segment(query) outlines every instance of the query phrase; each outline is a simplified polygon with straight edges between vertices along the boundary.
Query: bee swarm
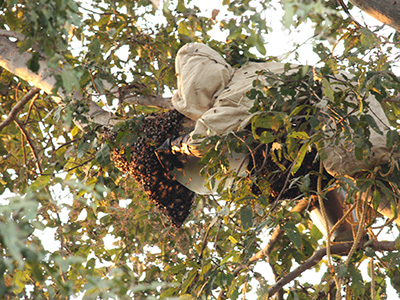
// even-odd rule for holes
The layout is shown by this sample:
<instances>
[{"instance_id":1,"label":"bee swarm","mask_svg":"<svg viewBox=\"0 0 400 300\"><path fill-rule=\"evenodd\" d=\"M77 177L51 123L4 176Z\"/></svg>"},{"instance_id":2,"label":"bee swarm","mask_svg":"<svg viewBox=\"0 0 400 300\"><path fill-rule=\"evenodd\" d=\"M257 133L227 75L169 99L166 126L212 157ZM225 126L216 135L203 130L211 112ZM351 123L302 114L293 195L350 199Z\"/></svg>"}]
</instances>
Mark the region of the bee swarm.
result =
<instances>
[{"instance_id":1,"label":"bee swarm","mask_svg":"<svg viewBox=\"0 0 400 300\"><path fill-rule=\"evenodd\" d=\"M117 168L133 177L139 184L150 200L154 202L162 213L177 227L181 226L189 214L194 198L194 193L178 182L174 179L170 172L163 167L157 158L155 151L167 138L179 135L182 131L182 123L184 116L174 109L163 113L155 113L146 117L139 131L141 135L130 148L130 159L127 158L127 149L113 149L111 153L111 158L114 162Z\"/></svg>"}]
</instances>

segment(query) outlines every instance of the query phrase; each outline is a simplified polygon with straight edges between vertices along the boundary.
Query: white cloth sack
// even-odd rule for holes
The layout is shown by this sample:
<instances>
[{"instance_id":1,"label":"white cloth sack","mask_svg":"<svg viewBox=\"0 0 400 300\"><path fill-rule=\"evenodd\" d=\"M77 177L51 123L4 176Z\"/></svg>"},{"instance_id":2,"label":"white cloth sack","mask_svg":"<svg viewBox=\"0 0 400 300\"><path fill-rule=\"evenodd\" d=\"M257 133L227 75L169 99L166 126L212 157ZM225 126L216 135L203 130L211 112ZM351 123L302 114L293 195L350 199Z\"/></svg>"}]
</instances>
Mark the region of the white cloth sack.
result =
<instances>
[{"instance_id":1,"label":"white cloth sack","mask_svg":"<svg viewBox=\"0 0 400 300\"><path fill-rule=\"evenodd\" d=\"M249 110L253 105L253 101L246 97L246 92L253 88L253 80L262 79L258 72L266 70L276 73L283 73L285 64L273 62L257 63L253 61L238 69L234 69L214 50L203 44L192 43L184 46L179 50L176 59L176 68L178 83L178 90L172 98L172 104L180 112L197 123L186 146L193 155L201 157L204 151L200 151L198 147L205 137L216 135L223 135L242 128L248 124L251 116ZM379 102L371 95L366 100L369 104L370 114L376 121L383 135L371 129L370 141L372 145L370 157L366 160L357 160L354 153L354 145L352 141L341 141L337 146L334 142L326 144L325 151L327 155L327 159L323 161L325 169L333 176L351 175L358 170L370 169L379 164L390 162L390 150L386 148L386 133L389 128L389 122ZM336 134L334 124L329 118L325 118L326 134L328 138L332 137ZM339 84L332 88L342 88Z\"/></svg>"}]
</instances>

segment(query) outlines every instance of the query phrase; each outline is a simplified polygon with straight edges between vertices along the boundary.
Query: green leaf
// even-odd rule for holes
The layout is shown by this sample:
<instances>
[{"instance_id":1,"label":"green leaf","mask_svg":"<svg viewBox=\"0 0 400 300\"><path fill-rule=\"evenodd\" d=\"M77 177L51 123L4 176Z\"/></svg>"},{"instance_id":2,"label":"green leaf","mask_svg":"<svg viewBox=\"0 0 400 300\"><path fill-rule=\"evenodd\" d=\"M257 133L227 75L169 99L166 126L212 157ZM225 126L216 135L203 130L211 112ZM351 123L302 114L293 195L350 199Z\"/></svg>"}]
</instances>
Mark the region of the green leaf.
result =
<instances>
[{"instance_id":1,"label":"green leaf","mask_svg":"<svg viewBox=\"0 0 400 300\"><path fill-rule=\"evenodd\" d=\"M107 144L103 144L99 151L96 152L96 158L99 163L104 166L109 164L110 162L110 148Z\"/></svg>"},{"instance_id":2,"label":"green leaf","mask_svg":"<svg viewBox=\"0 0 400 300\"><path fill-rule=\"evenodd\" d=\"M29 69L32 71L36 73L38 72L40 68L39 59L39 54L36 52L34 52L31 58L28 62L27 64Z\"/></svg>"},{"instance_id":3,"label":"green leaf","mask_svg":"<svg viewBox=\"0 0 400 300\"><path fill-rule=\"evenodd\" d=\"M325 96L332 102L334 102L334 93L331 87L331 85L329 81L324 77L323 80L323 91Z\"/></svg>"},{"instance_id":4,"label":"green leaf","mask_svg":"<svg viewBox=\"0 0 400 300\"><path fill-rule=\"evenodd\" d=\"M390 277L391 283L394 289L397 291L398 295L400 295L400 270L396 269L395 269L390 273Z\"/></svg>"},{"instance_id":5,"label":"green leaf","mask_svg":"<svg viewBox=\"0 0 400 300\"><path fill-rule=\"evenodd\" d=\"M191 34L186 23L186 22L181 21L183 22L181 22L179 23L178 28L178 33L182 35L189 36L191 36Z\"/></svg>"},{"instance_id":6,"label":"green leaf","mask_svg":"<svg viewBox=\"0 0 400 300\"><path fill-rule=\"evenodd\" d=\"M91 145L91 142L89 141L85 141L79 145L77 151L77 156L78 158L82 158L87 152L89 149Z\"/></svg>"},{"instance_id":7,"label":"green leaf","mask_svg":"<svg viewBox=\"0 0 400 300\"><path fill-rule=\"evenodd\" d=\"M376 38L375 34L365 27L359 29L360 35L360 40L362 45L366 48L370 48L376 45Z\"/></svg>"},{"instance_id":8,"label":"green leaf","mask_svg":"<svg viewBox=\"0 0 400 300\"><path fill-rule=\"evenodd\" d=\"M378 133L381 134L383 134L379 127L378 126L375 120L376 119L369 115L365 115L362 117L364 117L366 121L371 127L372 128Z\"/></svg>"},{"instance_id":9,"label":"green leaf","mask_svg":"<svg viewBox=\"0 0 400 300\"><path fill-rule=\"evenodd\" d=\"M245 231L252 227L253 223L253 213L252 209L250 205L246 205L248 206L244 206L240 211L241 224L243 229Z\"/></svg>"},{"instance_id":10,"label":"green leaf","mask_svg":"<svg viewBox=\"0 0 400 300\"><path fill-rule=\"evenodd\" d=\"M40 176L30 185L30 189L33 191L37 191L42 189L48 185L50 181L51 177L52 176L48 176L44 175L45 176Z\"/></svg>"},{"instance_id":11,"label":"green leaf","mask_svg":"<svg viewBox=\"0 0 400 300\"><path fill-rule=\"evenodd\" d=\"M181 263L181 264L168 268L164 273L165 275L169 275L178 273L183 270L187 268L186 263Z\"/></svg>"},{"instance_id":12,"label":"green leaf","mask_svg":"<svg viewBox=\"0 0 400 300\"><path fill-rule=\"evenodd\" d=\"M352 283L351 287L356 298L357 299L363 298L364 290L365 290L365 286L360 270L353 265L351 263L348 267L348 274L351 279Z\"/></svg>"},{"instance_id":13,"label":"green leaf","mask_svg":"<svg viewBox=\"0 0 400 300\"><path fill-rule=\"evenodd\" d=\"M178 12L183 13L186 9L185 5L185 1L183 0L179 1L178 2L177 8L176 8Z\"/></svg>"},{"instance_id":14,"label":"green leaf","mask_svg":"<svg viewBox=\"0 0 400 300\"><path fill-rule=\"evenodd\" d=\"M104 93L104 87L103 82L100 78L96 77L97 78L94 78L93 82L94 82L93 86L97 93L102 94Z\"/></svg>"},{"instance_id":15,"label":"green leaf","mask_svg":"<svg viewBox=\"0 0 400 300\"><path fill-rule=\"evenodd\" d=\"M389 130L386 135L387 140L386 141L386 146L387 148L391 148L397 143L399 139L399 135L398 131L394 130Z\"/></svg>"},{"instance_id":16,"label":"green leaf","mask_svg":"<svg viewBox=\"0 0 400 300\"><path fill-rule=\"evenodd\" d=\"M309 135L305 132L301 131L294 131L288 134L288 138L303 139L303 140L305 139L309 139Z\"/></svg>"},{"instance_id":17,"label":"green leaf","mask_svg":"<svg viewBox=\"0 0 400 300\"><path fill-rule=\"evenodd\" d=\"M260 53L261 55L265 55L266 53L266 49L264 44L264 40L263 37L258 34L257 34L255 38L255 44L256 48Z\"/></svg>"},{"instance_id":18,"label":"green leaf","mask_svg":"<svg viewBox=\"0 0 400 300\"><path fill-rule=\"evenodd\" d=\"M263 131L259 137L259 140L261 143L268 144L274 141L275 141L276 138L274 134L270 132L265 130L266 131Z\"/></svg>"},{"instance_id":19,"label":"green leaf","mask_svg":"<svg viewBox=\"0 0 400 300\"><path fill-rule=\"evenodd\" d=\"M197 273L197 269L193 269L187 274L187 278L186 279L183 283L181 288L181 292L184 293L185 293L196 277L198 272Z\"/></svg>"},{"instance_id":20,"label":"green leaf","mask_svg":"<svg viewBox=\"0 0 400 300\"><path fill-rule=\"evenodd\" d=\"M66 69L63 69L61 74L63 86L66 92L67 93L68 93L72 92L74 88L78 88L79 86L79 81L72 70L68 68L64 68Z\"/></svg>"},{"instance_id":21,"label":"green leaf","mask_svg":"<svg viewBox=\"0 0 400 300\"><path fill-rule=\"evenodd\" d=\"M224 264L231 258L238 253L236 251L232 251L221 260L220 265L223 265Z\"/></svg>"},{"instance_id":22,"label":"green leaf","mask_svg":"<svg viewBox=\"0 0 400 300\"><path fill-rule=\"evenodd\" d=\"M288 222L284 224L284 228L286 233L291 241L292 241L297 248L300 249L302 245L302 242L301 235L298 229L295 225L295 224L291 222Z\"/></svg>"},{"instance_id":23,"label":"green leaf","mask_svg":"<svg viewBox=\"0 0 400 300\"><path fill-rule=\"evenodd\" d=\"M90 44L88 49L89 49L90 52L92 52L93 56L96 57L100 55L101 49L101 45L99 39L96 37L94 37L94 38Z\"/></svg>"},{"instance_id":24,"label":"green leaf","mask_svg":"<svg viewBox=\"0 0 400 300\"><path fill-rule=\"evenodd\" d=\"M395 243L395 245L398 250L400 250L400 235L396 238Z\"/></svg>"},{"instance_id":25,"label":"green leaf","mask_svg":"<svg viewBox=\"0 0 400 300\"><path fill-rule=\"evenodd\" d=\"M373 198L372 196L373 202L373 206L374 210L377 210L381 201L381 195L379 190L378 189L374 189L373 194Z\"/></svg>"},{"instance_id":26,"label":"green leaf","mask_svg":"<svg viewBox=\"0 0 400 300\"><path fill-rule=\"evenodd\" d=\"M306 142L308 143L303 144L298 153L294 164L291 172L293 175L298 171L302 164L309 147L310 143L311 142Z\"/></svg>"}]
</instances>

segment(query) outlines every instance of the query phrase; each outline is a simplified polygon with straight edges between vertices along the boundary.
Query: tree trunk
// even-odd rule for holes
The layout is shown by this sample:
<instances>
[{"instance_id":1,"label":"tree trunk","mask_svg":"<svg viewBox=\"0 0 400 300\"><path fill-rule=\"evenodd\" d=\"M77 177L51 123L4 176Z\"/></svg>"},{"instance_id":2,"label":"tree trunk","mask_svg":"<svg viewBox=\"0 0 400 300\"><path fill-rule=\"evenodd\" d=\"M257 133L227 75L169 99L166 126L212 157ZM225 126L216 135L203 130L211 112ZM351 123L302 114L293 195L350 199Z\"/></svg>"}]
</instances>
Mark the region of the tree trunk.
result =
<instances>
[{"instance_id":1,"label":"tree trunk","mask_svg":"<svg viewBox=\"0 0 400 300\"><path fill-rule=\"evenodd\" d=\"M400 30L400 0L349 0L349 2L356 6L370 15L381 22L388 25L397 30Z\"/></svg>"}]
</instances>

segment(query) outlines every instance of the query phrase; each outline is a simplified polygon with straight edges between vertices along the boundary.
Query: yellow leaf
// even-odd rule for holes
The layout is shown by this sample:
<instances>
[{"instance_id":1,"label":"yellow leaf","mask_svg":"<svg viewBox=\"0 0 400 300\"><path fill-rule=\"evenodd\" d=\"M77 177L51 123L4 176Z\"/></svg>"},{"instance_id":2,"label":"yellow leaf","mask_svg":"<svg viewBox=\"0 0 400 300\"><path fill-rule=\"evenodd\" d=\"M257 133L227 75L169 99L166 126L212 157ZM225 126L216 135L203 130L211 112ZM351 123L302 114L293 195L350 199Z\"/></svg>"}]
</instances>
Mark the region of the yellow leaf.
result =
<instances>
[{"instance_id":1,"label":"yellow leaf","mask_svg":"<svg viewBox=\"0 0 400 300\"><path fill-rule=\"evenodd\" d=\"M237 244L238 242L233 236L229 236L228 238L233 244Z\"/></svg>"}]
</instances>

